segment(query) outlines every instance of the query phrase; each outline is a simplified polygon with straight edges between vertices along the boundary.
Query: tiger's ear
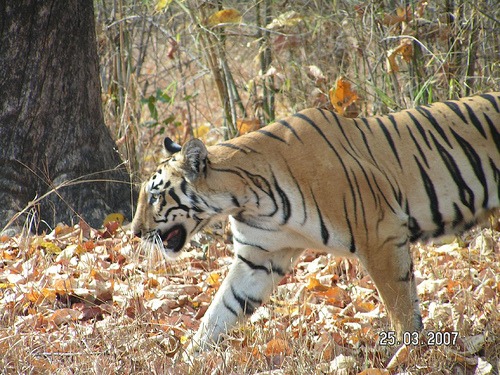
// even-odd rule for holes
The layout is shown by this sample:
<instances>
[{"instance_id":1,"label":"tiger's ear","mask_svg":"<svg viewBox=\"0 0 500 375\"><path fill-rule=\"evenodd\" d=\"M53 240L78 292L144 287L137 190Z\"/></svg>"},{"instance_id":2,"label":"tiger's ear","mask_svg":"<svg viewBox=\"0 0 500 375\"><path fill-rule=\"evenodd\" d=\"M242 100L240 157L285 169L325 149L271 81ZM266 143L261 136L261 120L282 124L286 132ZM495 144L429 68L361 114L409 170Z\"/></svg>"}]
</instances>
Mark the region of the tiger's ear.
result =
<instances>
[{"instance_id":1,"label":"tiger's ear","mask_svg":"<svg viewBox=\"0 0 500 375\"><path fill-rule=\"evenodd\" d=\"M164 146L168 157L180 151L182 147L171 139L172 138L166 137L164 140Z\"/></svg>"},{"instance_id":2,"label":"tiger's ear","mask_svg":"<svg viewBox=\"0 0 500 375\"><path fill-rule=\"evenodd\" d=\"M206 147L203 142L198 139L192 139L185 143L182 148L181 153L184 159L183 169L189 182L194 182L196 179L205 174L206 170L207 160L208 156L208 152Z\"/></svg>"}]
</instances>

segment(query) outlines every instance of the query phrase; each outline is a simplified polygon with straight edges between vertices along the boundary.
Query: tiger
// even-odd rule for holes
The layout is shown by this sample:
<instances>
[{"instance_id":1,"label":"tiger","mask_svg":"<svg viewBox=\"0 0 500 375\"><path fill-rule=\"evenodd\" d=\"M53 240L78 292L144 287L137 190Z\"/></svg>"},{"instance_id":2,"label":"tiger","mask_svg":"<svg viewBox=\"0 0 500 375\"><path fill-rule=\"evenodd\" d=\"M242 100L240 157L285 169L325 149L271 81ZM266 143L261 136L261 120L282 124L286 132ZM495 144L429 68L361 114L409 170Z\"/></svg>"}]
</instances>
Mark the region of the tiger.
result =
<instances>
[{"instance_id":1,"label":"tiger","mask_svg":"<svg viewBox=\"0 0 500 375\"><path fill-rule=\"evenodd\" d=\"M416 287L410 244L449 234L461 233L498 210L500 191L500 91L471 97L421 106L387 115L363 118L346 118L326 109L307 109L239 137L208 147L196 137L181 146L167 137L164 141L166 157L147 181L142 184L131 230L145 242L158 244L165 255L175 257L193 235L214 221L227 218L231 226L234 252L234 261L187 348L187 353L195 354L217 345L223 335L247 318L268 299L280 281L293 267L306 248L342 256L357 257L373 281L394 329L400 338L405 332L422 332L423 324Z\"/></svg>"}]
</instances>

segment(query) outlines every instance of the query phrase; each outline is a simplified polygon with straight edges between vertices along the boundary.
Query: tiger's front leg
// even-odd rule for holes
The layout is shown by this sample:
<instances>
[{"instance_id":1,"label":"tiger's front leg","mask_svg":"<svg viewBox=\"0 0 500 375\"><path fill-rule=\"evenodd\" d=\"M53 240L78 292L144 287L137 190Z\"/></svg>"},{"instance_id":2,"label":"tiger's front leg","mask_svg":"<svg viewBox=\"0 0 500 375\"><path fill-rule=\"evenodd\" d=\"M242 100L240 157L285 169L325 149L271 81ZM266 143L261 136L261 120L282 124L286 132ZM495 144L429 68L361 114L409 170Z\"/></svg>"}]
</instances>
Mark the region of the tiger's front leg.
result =
<instances>
[{"instance_id":1,"label":"tiger's front leg","mask_svg":"<svg viewBox=\"0 0 500 375\"><path fill-rule=\"evenodd\" d=\"M221 334L226 332L249 317L255 310L267 300L280 281L292 267L297 259L303 251L302 249L285 249L273 252L266 252L261 249L248 246L237 247L234 261L225 279L216 294L203 319L199 329L193 338L187 349L188 354L193 354L205 350L218 343Z\"/></svg>"}]
</instances>

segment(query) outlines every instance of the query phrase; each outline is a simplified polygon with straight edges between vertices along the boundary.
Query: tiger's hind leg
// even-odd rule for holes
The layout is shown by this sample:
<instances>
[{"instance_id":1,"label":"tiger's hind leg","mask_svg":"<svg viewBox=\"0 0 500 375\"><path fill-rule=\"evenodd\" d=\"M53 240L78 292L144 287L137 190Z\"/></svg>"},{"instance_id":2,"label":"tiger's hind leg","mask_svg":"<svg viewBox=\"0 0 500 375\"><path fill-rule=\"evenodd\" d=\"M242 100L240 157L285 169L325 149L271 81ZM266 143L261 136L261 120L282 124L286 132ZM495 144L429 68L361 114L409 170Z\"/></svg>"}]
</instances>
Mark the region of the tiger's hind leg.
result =
<instances>
[{"instance_id":1,"label":"tiger's hind leg","mask_svg":"<svg viewBox=\"0 0 500 375\"><path fill-rule=\"evenodd\" d=\"M404 332L413 332L422 330L423 326L413 269L413 263L408 240L406 237L398 243L396 238L392 237L384 241L382 246L378 248L372 248L367 256L360 257L363 264L374 282L383 301L394 329L395 329L400 340Z\"/></svg>"},{"instance_id":2,"label":"tiger's hind leg","mask_svg":"<svg viewBox=\"0 0 500 375\"><path fill-rule=\"evenodd\" d=\"M293 266L296 260L302 253L303 249L287 249L271 252L265 252L261 249L245 245L236 249L236 256L227 275L216 294L204 317L200 326L187 349L188 356L204 350L219 342L220 335L228 331L238 323L243 321L248 317L263 303L267 301L270 295L283 277Z\"/></svg>"}]
</instances>

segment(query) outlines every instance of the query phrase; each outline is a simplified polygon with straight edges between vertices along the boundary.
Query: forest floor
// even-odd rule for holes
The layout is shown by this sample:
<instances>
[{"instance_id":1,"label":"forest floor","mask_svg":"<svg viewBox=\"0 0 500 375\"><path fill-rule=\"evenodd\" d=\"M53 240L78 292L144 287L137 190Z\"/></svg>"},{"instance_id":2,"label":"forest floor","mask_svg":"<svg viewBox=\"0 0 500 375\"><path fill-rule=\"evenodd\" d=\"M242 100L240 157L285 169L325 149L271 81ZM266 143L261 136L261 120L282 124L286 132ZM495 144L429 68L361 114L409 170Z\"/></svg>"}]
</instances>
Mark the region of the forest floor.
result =
<instances>
[{"instance_id":1,"label":"forest floor","mask_svg":"<svg viewBox=\"0 0 500 375\"><path fill-rule=\"evenodd\" d=\"M227 271L232 259L231 245L227 239L206 233L193 240L186 251L176 261L165 261L159 252L145 254L136 238L132 238L115 222L107 223L103 229L93 229L82 223L75 226L58 226L49 234L0 237L0 374L333 374L498 374L500 366L500 235L498 222L486 229L473 231L439 245L414 245L413 251L418 289L426 331L419 340L428 343L413 345L413 335L406 336L409 346L395 345L384 307L371 280L356 261L307 251L291 274L282 280L270 302L258 309L249 322L232 331L218 348L203 354L187 363L181 355Z\"/></svg>"}]
</instances>

